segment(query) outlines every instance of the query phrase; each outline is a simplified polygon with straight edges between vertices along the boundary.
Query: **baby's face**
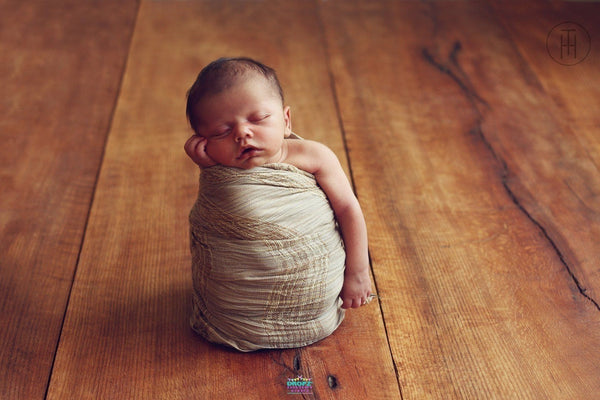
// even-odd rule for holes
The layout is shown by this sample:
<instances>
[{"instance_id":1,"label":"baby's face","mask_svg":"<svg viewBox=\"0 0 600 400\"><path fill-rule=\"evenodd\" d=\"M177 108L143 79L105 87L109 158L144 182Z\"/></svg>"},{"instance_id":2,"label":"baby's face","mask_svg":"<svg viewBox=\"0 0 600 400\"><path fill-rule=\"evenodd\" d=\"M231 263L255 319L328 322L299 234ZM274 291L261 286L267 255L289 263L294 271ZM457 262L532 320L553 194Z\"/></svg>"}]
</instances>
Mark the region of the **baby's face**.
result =
<instances>
[{"instance_id":1,"label":"baby's face","mask_svg":"<svg viewBox=\"0 0 600 400\"><path fill-rule=\"evenodd\" d=\"M217 164L245 169L281 161L283 140L291 133L290 107L283 107L281 99L266 79L260 76L251 76L235 84L231 87L215 95L208 96L200 101L195 108L195 113L198 118L197 134L207 139L206 152Z\"/></svg>"}]
</instances>

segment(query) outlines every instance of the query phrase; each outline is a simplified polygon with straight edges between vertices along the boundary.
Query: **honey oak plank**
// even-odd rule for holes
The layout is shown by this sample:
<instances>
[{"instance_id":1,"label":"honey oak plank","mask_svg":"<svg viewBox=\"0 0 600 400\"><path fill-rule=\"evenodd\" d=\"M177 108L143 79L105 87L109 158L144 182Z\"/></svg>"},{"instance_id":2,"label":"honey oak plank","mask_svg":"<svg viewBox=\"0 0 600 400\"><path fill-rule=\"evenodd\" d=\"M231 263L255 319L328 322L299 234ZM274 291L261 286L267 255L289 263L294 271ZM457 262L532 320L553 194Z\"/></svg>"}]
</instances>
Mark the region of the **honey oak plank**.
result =
<instances>
[{"instance_id":1,"label":"honey oak plank","mask_svg":"<svg viewBox=\"0 0 600 400\"><path fill-rule=\"evenodd\" d=\"M45 394L63 319L109 124L127 54L137 8L135 1L105 1L100 8L89 2L60 0L52 2L34 0L29 2L0 1L0 83L3 94L0 103L0 191L0 344L0 399L42 399Z\"/></svg>"},{"instance_id":2,"label":"honey oak plank","mask_svg":"<svg viewBox=\"0 0 600 400\"><path fill-rule=\"evenodd\" d=\"M589 398L600 391L599 309L580 292L546 228L534 218L533 202L523 197L528 187L558 184L549 177L560 172L553 162L556 152L549 139L562 129L553 98L541 90L528 63L519 56L513 41L486 2L419 2L367 1L358 2L329 1L321 4L334 79L357 191L366 213L371 240L371 255L392 353L397 367L404 399L439 398ZM598 189L597 171L589 167L591 160L566 157L575 172L585 169L591 176L584 182ZM576 139L566 134L559 137L578 154L585 154ZM568 202L558 202L554 213L567 212ZM577 216L585 221L592 213ZM552 232L561 232L558 223Z\"/></svg>"},{"instance_id":3,"label":"honey oak plank","mask_svg":"<svg viewBox=\"0 0 600 400\"><path fill-rule=\"evenodd\" d=\"M185 92L202 66L222 55L249 55L277 68L292 109L293 126L299 135L328 143L347 166L327 65L327 58L315 2L270 2L267 9L263 3L230 1L181 2L142 2L124 80L107 146L48 394L48 398L232 398L257 399L286 397L286 380L301 375L314 380L314 398L399 398L399 389L384 330L381 313L376 303L348 313L343 325L330 337L307 348L244 354L209 344L194 335L189 327L191 280L187 216L196 196L198 171L181 149L190 132L185 120Z\"/></svg>"},{"instance_id":4,"label":"honey oak plank","mask_svg":"<svg viewBox=\"0 0 600 400\"><path fill-rule=\"evenodd\" d=\"M514 151L520 161L532 165L527 169L530 176L524 183L520 196L533 217L545 230L554 243L577 282L581 294L600 309L600 269L597 264L600 259L600 247L597 239L600 235L600 115L597 111L600 105L600 56L597 51L592 51L584 58L586 50L600 38L600 3L562 2L544 3L535 1L506 8L499 3L493 3L494 9L510 34L520 54L530 66L537 90L552 100L543 106L552 117L551 122L556 125L543 138L544 153L533 148L536 153L528 158ZM580 55L571 46L572 57L568 57L565 47L564 59L555 60L548 54L546 43L550 46L560 46L560 34L550 35L553 28L565 21L575 21L586 30L589 38L582 32L574 32L569 39L571 44L577 45ZM539 165L543 163L552 163L552 170L545 170ZM567 36L563 31L563 45L568 46ZM569 29L570 25L556 28ZM532 148L523 149L531 154ZM572 62L577 64L563 65Z\"/></svg>"}]
</instances>

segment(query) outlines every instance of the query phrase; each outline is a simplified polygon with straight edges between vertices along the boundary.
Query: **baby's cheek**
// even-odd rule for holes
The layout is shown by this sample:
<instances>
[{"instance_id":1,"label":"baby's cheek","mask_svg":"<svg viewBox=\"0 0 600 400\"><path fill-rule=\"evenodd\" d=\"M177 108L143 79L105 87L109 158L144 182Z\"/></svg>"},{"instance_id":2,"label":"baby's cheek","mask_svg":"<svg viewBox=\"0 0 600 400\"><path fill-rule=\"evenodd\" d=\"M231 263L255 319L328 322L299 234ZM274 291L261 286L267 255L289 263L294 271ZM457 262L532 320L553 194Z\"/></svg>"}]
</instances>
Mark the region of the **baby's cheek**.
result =
<instances>
[{"instance_id":1,"label":"baby's cheek","mask_svg":"<svg viewBox=\"0 0 600 400\"><path fill-rule=\"evenodd\" d=\"M213 142L214 141L208 140L207 139L204 150L206 154L210 157L211 157L216 153L215 148L216 147Z\"/></svg>"},{"instance_id":2,"label":"baby's cheek","mask_svg":"<svg viewBox=\"0 0 600 400\"><path fill-rule=\"evenodd\" d=\"M227 158L227 155L230 151L225 143L217 142L209 140L206 144L205 149L206 154L213 160L222 165L223 160Z\"/></svg>"}]
</instances>

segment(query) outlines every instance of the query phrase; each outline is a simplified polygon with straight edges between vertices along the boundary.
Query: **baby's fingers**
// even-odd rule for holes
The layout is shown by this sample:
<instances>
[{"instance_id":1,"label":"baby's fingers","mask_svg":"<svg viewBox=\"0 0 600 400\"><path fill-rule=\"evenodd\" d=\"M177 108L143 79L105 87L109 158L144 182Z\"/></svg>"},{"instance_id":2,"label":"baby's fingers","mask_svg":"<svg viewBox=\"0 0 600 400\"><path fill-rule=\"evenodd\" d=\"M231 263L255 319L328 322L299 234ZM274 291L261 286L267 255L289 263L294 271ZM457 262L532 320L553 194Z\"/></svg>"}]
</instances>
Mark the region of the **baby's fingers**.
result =
<instances>
[{"instance_id":1,"label":"baby's fingers","mask_svg":"<svg viewBox=\"0 0 600 400\"><path fill-rule=\"evenodd\" d=\"M361 306L362 302L360 297L342 297L342 301L343 301L341 308L346 309L353 308L357 308Z\"/></svg>"},{"instance_id":2,"label":"baby's fingers","mask_svg":"<svg viewBox=\"0 0 600 400\"><path fill-rule=\"evenodd\" d=\"M196 135L192 135L187 141L184 146L187 155L197 164L201 167L204 168L212 166L217 164L207 155L205 147L206 147L207 140L203 137Z\"/></svg>"},{"instance_id":3,"label":"baby's fingers","mask_svg":"<svg viewBox=\"0 0 600 400\"><path fill-rule=\"evenodd\" d=\"M357 308L370 303L373 299L377 297L377 295L373 294L369 291L366 295L358 295L351 297L342 296L342 308L344 309L353 308Z\"/></svg>"},{"instance_id":4,"label":"baby's fingers","mask_svg":"<svg viewBox=\"0 0 600 400\"><path fill-rule=\"evenodd\" d=\"M192 135L186 142L184 146L186 153L190 158L194 159L199 151L204 151L204 147L205 145L206 139L197 135ZM197 148L200 147L200 149Z\"/></svg>"},{"instance_id":5,"label":"baby's fingers","mask_svg":"<svg viewBox=\"0 0 600 400\"><path fill-rule=\"evenodd\" d=\"M342 309L346 309L351 308L353 303L352 299L346 299L342 298L342 302L343 300L341 307Z\"/></svg>"}]
</instances>

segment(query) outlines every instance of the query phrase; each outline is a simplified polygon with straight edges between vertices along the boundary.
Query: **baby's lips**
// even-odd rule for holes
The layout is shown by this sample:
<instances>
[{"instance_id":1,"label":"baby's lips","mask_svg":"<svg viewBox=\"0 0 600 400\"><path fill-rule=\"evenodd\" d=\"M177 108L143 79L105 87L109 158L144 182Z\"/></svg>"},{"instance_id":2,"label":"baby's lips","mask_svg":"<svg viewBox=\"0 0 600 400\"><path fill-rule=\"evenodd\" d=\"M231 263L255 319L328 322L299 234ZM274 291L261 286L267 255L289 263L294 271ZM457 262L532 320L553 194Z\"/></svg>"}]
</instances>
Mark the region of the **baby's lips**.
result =
<instances>
[{"instance_id":1,"label":"baby's lips","mask_svg":"<svg viewBox=\"0 0 600 400\"><path fill-rule=\"evenodd\" d=\"M238 154L237 158L240 159L247 153L254 150L257 150L257 148L253 146L249 145L241 148Z\"/></svg>"}]
</instances>

